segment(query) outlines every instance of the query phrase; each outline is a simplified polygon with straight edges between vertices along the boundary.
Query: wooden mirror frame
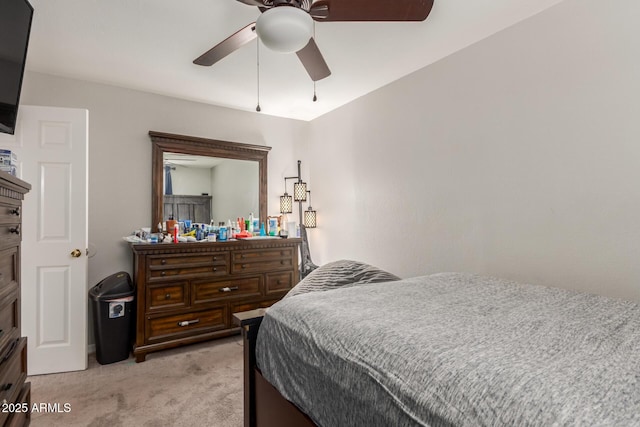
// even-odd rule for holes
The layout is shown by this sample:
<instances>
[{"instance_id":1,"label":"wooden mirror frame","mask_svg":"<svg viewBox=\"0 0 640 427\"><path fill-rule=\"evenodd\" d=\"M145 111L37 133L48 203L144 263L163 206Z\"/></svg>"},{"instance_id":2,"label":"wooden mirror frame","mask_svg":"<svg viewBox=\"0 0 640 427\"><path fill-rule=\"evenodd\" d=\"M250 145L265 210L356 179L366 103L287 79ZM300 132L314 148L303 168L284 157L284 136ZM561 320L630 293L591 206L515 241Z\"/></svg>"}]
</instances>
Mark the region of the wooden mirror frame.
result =
<instances>
[{"instance_id":1,"label":"wooden mirror frame","mask_svg":"<svg viewBox=\"0 0 640 427\"><path fill-rule=\"evenodd\" d=\"M259 219L267 219L267 157L271 147L224 141L196 137L149 131L152 144L152 229L155 230L158 224L163 222L163 185L164 175L163 154L166 152L223 158L253 161L257 161L259 168Z\"/></svg>"}]
</instances>

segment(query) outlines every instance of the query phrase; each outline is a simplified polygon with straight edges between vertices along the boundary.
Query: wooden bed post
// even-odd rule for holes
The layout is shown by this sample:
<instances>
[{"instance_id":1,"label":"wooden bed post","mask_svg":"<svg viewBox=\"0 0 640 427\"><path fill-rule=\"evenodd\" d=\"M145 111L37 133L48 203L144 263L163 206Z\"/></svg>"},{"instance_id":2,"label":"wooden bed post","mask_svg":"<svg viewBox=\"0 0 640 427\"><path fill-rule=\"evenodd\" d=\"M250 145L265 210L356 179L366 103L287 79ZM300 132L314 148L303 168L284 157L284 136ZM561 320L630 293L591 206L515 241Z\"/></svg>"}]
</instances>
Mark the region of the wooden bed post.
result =
<instances>
[{"instance_id":1,"label":"wooden bed post","mask_svg":"<svg viewBox=\"0 0 640 427\"><path fill-rule=\"evenodd\" d=\"M256 427L256 414L255 375L256 363L255 350L258 331L265 312L265 308L232 314L234 323L242 328L244 359L244 427Z\"/></svg>"}]
</instances>

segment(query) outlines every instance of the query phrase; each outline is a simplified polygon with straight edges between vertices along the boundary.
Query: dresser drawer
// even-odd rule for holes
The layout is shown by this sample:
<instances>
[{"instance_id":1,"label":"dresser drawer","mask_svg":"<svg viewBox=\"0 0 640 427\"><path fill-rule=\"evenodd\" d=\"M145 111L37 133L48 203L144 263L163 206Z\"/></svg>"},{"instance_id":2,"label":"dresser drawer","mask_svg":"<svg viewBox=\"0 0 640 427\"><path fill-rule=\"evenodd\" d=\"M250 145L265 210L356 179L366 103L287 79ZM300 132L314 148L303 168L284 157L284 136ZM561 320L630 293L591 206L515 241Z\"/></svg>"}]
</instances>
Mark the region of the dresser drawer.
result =
<instances>
[{"instance_id":1,"label":"dresser drawer","mask_svg":"<svg viewBox=\"0 0 640 427\"><path fill-rule=\"evenodd\" d=\"M3 288L17 281L18 250L18 246L0 251L0 294Z\"/></svg>"},{"instance_id":2,"label":"dresser drawer","mask_svg":"<svg viewBox=\"0 0 640 427\"><path fill-rule=\"evenodd\" d=\"M18 288L14 283L13 289L5 288L5 292L3 292L0 301L0 355L7 349L9 348L9 343L19 336L19 311Z\"/></svg>"},{"instance_id":3,"label":"dresser drawer","mask_svg":"<svg viewBox=\"0 0 640 427\"><path fill-rule=\"evenodd\" d=\"M0 224L19 224L21 221L21 215L22 211L20 206L17 204L13 204L4 202L0 202Z\"/></svg>"},{"instance_id":4,"label":"dresser drawer","mask_svg":"<svg viewBox=\"0 0 640 427\"><path fill-rule=\"evenodd\" d=\"M31 417L31 383L29 382L24 384L18 397L15 403L21 410L11 413L5 423L5 427L22 427L29 424Z\"/></svg>"},{"instance_id":5,"label":"dresser drawer","mask_svg":"<svg viewBox=\"0 0 640 427\"><path fill-rule=\"evenodd\" d=\"M0 402L16 402L21 391L26 377L26 337L14 340L2 357L0 367ZM8 413L0 413L0 424L6 420Z\"/></svg>"},{"instance_id":6,"label":"dresser drawer","mask_svg":"<svg viewBox=\"0 0 640 427\"><path fill-rule=\"evenodd\" d=\"M151 311L161 309L168 309L184 307L188 304L188 282L185 281L168 284L149 284L146 289L147 293L146 298L146 308Z\"/></svg>"},{"instance_id":7,"label":"dresser drawer","mask_svg":"<svg viewBox=\"0 0 640 427\"><path fill-rule=\"evenodd\" d=\"M248 278L214 281L193 281L193 304L199 304L212 302L227 298L254 296L260 296L261 292L260 285L261 281L261 277L252 277Z\"/></svg>"},{"instance_id":8,"label":"dresser drawer","mask_svg":"<svg viewBox=\"0 0 640 427\"><path fill-rule=\"evenodd\" d=\"M272 299L268 300L253 302L242 302L231 304L230 309L230 314L258 309L261 308L265 308L269 307L279 301L279 299Z\"/></svg>"},{"instance_id":9,"label":"dresser drawer","mask_svg":"<svg viewBox=\"0 0 640 427\"><path fill-rule=\"evenodd\" d=\"M293 285L293 271L283 271L285 272L269 273L266 274L266 286L265 290L266 294L276 293L280 293L285 292L291 289Z\"/></svg>"},{"instance_id":10,"label":"dresser drawer","mask_svg":"<svg viewBox=\"0 0 640 427\"><path fill-rule=\"evenodd\" d=\"M248 250L233 253L232 269L232 273L258 272L262 272L280 269L291 269L293 266L293 250L290 248L284 248L280 249Z\"/></svg>"},{"instance_id":11,"label":"dresser drawer","mask_svg":"<svg viewBox=\"0 0 640 427\"><path fill-rule=\"evenodd\" d=\"M223 253L192 255L177 255L149 256L148 266L149 270L148 276L150 281L161 280L167 278L193 277L206 276L220 276L228 274L228 253L222 252Z\"/></svg>"},{"instance_id":12,"label":"dresser drawer","mask_svg":"<svg viewBox=\"0 0 640 427\"><path fill-rule=\"evenodd\" d=\"M149 342L165 341L175 338L180 338L188 335L199 334L224 329L227 327L227 310L226 306L222 306L203 310L164 316L148 316L146 324L146 335Z\"/></svg>"},{"instance_id":13,"label":"dresser drawer","mask_svg":"<svg viewBox=\"0 0 640 427\"><path fill-rule=\"evenodd\" d=\"M12 224L0 224L0 243L16 243L20 242L21 238L22 229L20 223L16 223Z\"/></svg>"}]
</instances>

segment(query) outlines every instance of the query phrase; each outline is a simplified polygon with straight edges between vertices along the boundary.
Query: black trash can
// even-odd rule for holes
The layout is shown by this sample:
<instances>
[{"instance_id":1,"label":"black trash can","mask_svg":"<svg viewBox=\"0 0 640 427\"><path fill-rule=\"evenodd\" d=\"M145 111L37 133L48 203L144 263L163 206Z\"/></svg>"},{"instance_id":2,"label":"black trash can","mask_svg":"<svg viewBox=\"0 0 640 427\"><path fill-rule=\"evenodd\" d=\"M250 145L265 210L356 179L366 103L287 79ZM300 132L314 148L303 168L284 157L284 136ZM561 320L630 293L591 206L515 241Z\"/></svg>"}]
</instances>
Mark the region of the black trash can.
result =
<instances>
[{"instance_id":1,"label":"black trash can","mask_svg":"<svg viewBox=\"0 0 640 427\"><path fill-rule=\"evenodd\" d=\"M102 280L89 291L89 298L92 302L95 343L96 347L96 359L101 364L108 364L127 359L131 351L135 327L135 289L128 273L124 272L119 272Z\"/></svg>"}]
</instances>

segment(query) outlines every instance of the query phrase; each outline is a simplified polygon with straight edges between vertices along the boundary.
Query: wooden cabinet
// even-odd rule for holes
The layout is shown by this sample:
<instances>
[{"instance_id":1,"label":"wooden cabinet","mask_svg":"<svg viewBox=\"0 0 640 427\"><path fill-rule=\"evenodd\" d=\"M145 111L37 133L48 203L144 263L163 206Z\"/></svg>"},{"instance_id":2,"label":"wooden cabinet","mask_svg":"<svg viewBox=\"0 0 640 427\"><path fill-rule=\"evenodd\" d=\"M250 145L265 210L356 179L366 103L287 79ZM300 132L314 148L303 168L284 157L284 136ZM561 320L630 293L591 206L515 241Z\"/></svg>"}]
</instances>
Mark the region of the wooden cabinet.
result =
<instances>
[{"instance_id":1,"label":"wooden cabinet","mask_svg":"<svg viewBox=\"0 0 640 427\"><path fill-rule=\"evenodd\" d=\"M9 411L0 411L0 425L15 426L24 426L30 423L30 413L22 411L24 403L30 411L30 383L25 383L27 375L27 338L21 337L20 316L20 272L22 221L22 199L32 186L4 172L0 172L0 404Z\"/></svg>"},{"instance_id":2,"label":"wooden cabinet","mask_svg":"<svg viewBox=\"0 0 640 427\"><path fill-rule=\"evenodd\" d=\"M222 242L139 244L132 244L134 256L134 278L136 285L136 338L134 353L137 362L144 361L148 353L169 348L238 333L240 328L233 327L231 317L234 312L268 307L283 297L299 281L298 264L298 250L300 238L286 239L256 239Z\"/></svg>"}]
</instances>

